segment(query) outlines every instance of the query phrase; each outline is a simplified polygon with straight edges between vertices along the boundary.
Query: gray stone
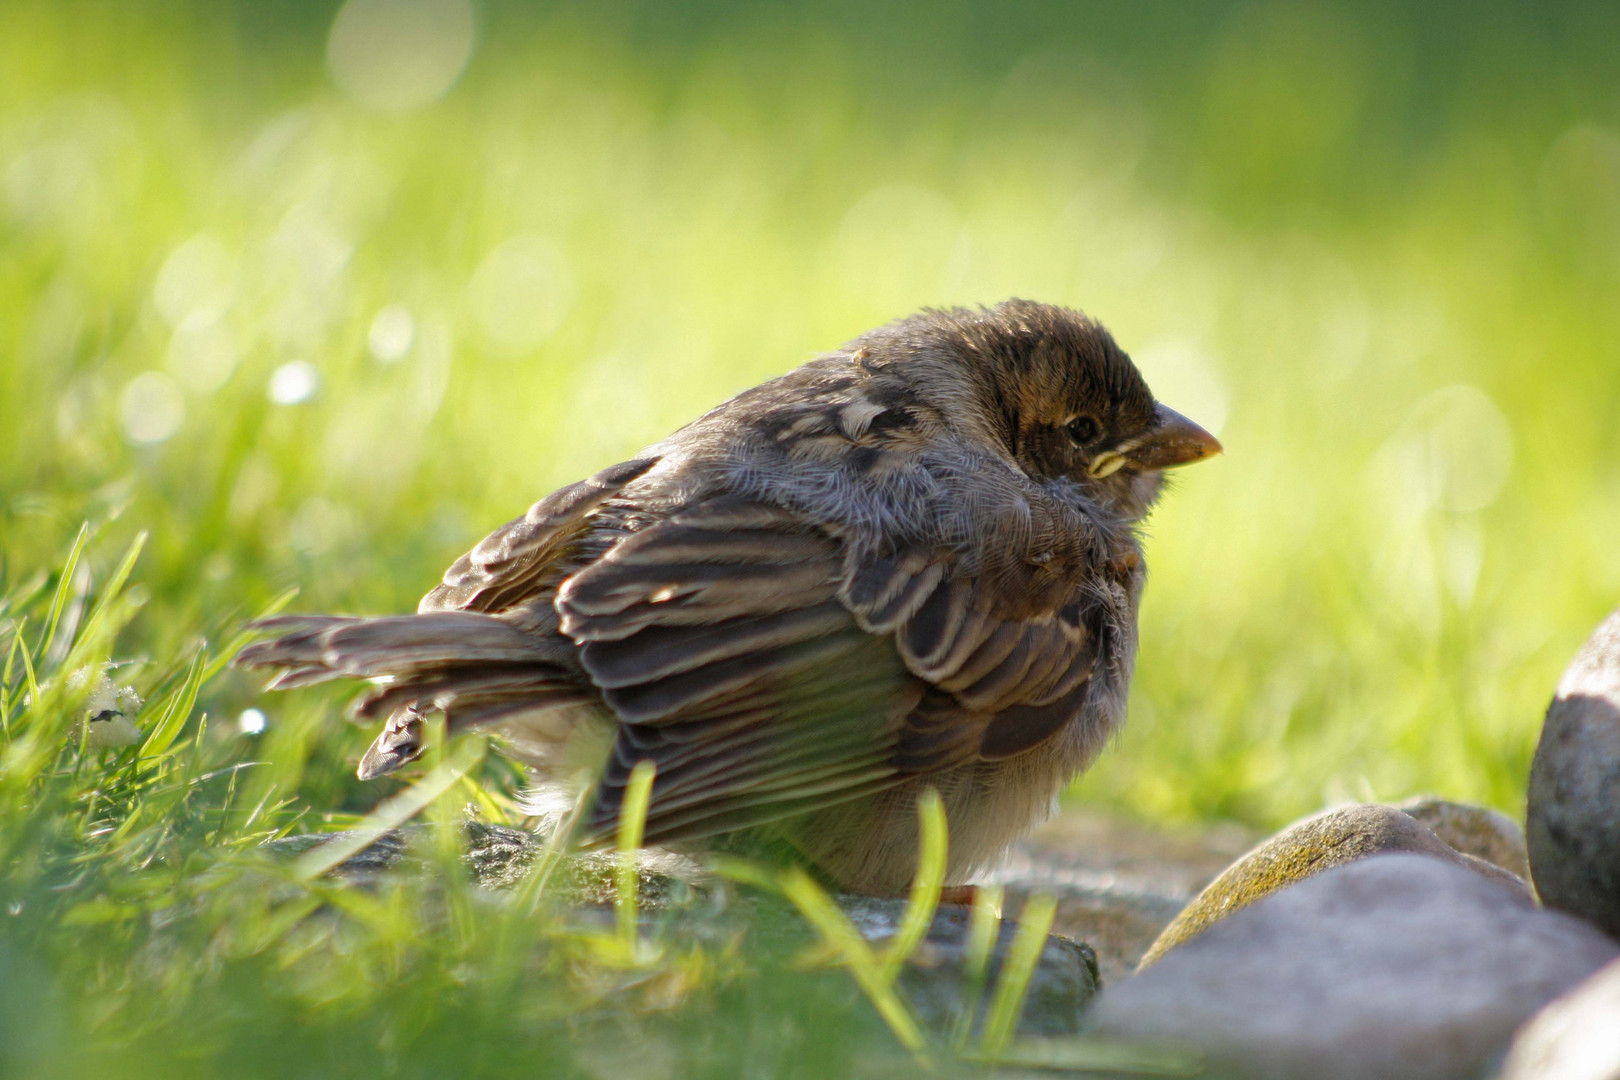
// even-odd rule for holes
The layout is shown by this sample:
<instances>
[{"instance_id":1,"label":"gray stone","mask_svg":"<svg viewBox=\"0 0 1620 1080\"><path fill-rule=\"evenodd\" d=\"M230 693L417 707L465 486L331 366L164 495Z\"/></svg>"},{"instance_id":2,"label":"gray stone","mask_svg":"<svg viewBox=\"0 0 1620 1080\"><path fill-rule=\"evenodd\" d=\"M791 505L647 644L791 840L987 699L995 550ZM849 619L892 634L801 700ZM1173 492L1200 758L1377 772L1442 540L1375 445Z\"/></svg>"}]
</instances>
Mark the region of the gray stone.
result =
<instances>
[{"instance_id":1,"label":"gray stone","mask_svg":"<svg viewBox=\"0 0 1620 1080\"><path fill-rule=\"evenodd\" d=\"M808 932L800 917L772 900L731 901L692 859L649 848L639 858L639 900L644 918L674 912L676 932L720 941L746 922L758 940L784 948L802 947ZM970 907L942 903L925 936L900 974L900 987L923 1023L940 1031L949 1029L965 1005L965 971ZM1022 1036L1074 1035L1081 1015L1098 989L1097 960L1090 946L1054 934L1048 938L1032 975L1018 1029ZM517 884L544 849L543 840L524 830L472 821L464 823L462 860L475 884L497 892ZM421 874L430 866L425 849L433 840L432 826L413 825L377 834L364 848L327 871L330 876L360 887L372 887L394 875ZM588 922L611 918L616 896L617 854L610 852L573 853L561 860L547 887ZM908 901L837 895L837 902L863 937L879 947L897 934ZM262 846L275 857L293 858L350 834L328 833L283 838ZM991 956L980 1019L1018 925L1004 919Z\"/></svg>"},{"instance_id":2,"label":"gray stone","mask_svg":"<svg viewBox=\"0 0 1620 1080\"><path fill-rule=\"evenodd\" d=\"M1422 795L1397 804L1395 808L1414 818L1457 852L1482 859L1524 880L1530 880L1525 831L1518 822L1502 812L1486 807Z\"/></svg>"},{"instance_id":3,"label":"gray stone","mask_svg":"<svg viewBox=\"0 0 1620 1080\"><path fill-rule=\"evenodd\" d=\"M1620 614L1619 610L1600 626L1566 671L1547 714L1532 765L1528 794L1527 829L1530 868L1537 891L1545 904L1583 917L1620 938Z\"/></svg>"},{"instance_id":4,"label":"gray stone","mask_svg":"<svg viewBox=\"0 0 1620 1080\"><path fill-rule=\"evenodd\" d=\"M469 820L463 824L461 860L473 882L486 889L501 890L515 886L544 850L544 839L526 830ZM410 825L379 833L366 846L328 871L328 875L355 885L372 885L396 874L421 874L427 867L426 849L432 839L432 826ZM713 886L708 876L695 861L667 852L648 848L638 861L638 901L644 909L660 910L685 904L694 892L702 892ZM611 852L574 853L561 860L548 886L567 903L582 906L613 906L616 898L617 855ZM294 857L351 834L342 832L290 836L262 845L262 850L279 857Z\"/></svg>"},{"instance_id":5,"label":"gray stone","mask_svg":"<svg viewBox=\"0 0 1620 1080\"><path fill-rule=\"evenodd\" d=\"M1614 943L1582 921L1538 908L1526 893L1443 857L1382 853L1333 869L1266 897L1210 927L1140 974L1102 993L1087 1018L1086 1031L1101 1037L1179 1047L1202 1053L1215 1065L1258 1080L1365 1080L1392 1077L1414 1080L1475 1079L1505 1049L1519 1023L1620 953Z\"/></svg>"},{"instance_id":6,"label":"gray stone","mask_svg":"<svg viewBox=\"0 0 1620 1080\"><path fill-rule=\"evenodd\" d=\"M1467 868L1528 893L1524 881L1485 861L1456 851L1411 817L1392 807L1374 804L1356 804L1327 810L1289 826L1236 861L1178 914L1143 957L1142 967L1151 964L1222 919L1276 891L1323 872L1377 854L1401 852L1430 855Z\"/></svg>"},{"instance_id":7,"label":"gray stone","mask_svg":"<svg viewBox=\"0 0 1620 1080\"><path fill-rule=\"evenodd\" d=\"M966 1005L965 977L971 909L962 905L940 905L926 935L900 974L899 985L923 1024L936 1030L948 1030ZM1097 957L1089 945L1055 934L1048 937L1031 978L1017 1032L1025 1036L1060 1036L1078 1033L1081 1015L1098 991ZM895 937L906 907L906 900L840 896L837 902L863 937L878 946ZM979 1010L980 1021L1018 926L1013 920L1003 920L992 954Z\"/></svg>"},{"instance_id":8,"label":"gray stone","mask_svg":"<svg viewBox=\"0 0 1620 1080\"><path fill-rule=\"evenodd\" d=\"M1561 997L1549 1004L1517 1032L1498 1080L1620 1080L1620 960L1614 961Z\"/></svg>"},{"instance_id":9,"label":"gray stone","mask_svg":"<svg viewBox=\"0 0 1620 1080\"><path fill-rule=\"evenodd\" d=\"M985 876L986 883L1003 885L1010 908L1037 891L1052 894L1058 900L1053 931L1083 941L1095 949L1101 985L1108 985L1128 975L1163 929L1201 889L1255 842L1254 833L1231 822L1177 829L1153 828L1092 810L1070 809L1039 827L1017 845L1000 866Z\"/></svg>"}]
</instances>

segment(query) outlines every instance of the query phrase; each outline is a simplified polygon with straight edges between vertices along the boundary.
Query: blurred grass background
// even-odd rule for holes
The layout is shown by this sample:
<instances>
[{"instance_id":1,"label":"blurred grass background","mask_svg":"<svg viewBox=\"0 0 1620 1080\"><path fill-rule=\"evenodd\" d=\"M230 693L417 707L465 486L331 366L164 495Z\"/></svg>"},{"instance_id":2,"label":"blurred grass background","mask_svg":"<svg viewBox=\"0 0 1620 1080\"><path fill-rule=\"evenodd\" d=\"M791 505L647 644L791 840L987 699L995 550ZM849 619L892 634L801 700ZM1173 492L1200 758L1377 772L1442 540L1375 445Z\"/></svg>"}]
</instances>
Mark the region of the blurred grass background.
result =
<instances>
[{"instance_id":1,"label":"blurred grass background","mask_svg":"<svg viewBox=\"0 0 1620 1080\"><path fill-rule=\"evenodd\" d=\"M1128 732L1070 797L1148 820L1276 824L1331 801L1433 792L1519 812L1540 715L1563 664L1620 594L1620 15L1614 4L940 2L927 5L400 0L0 1L0 867L0 1073L23 1076L414 1075L711 1076L869 1074L896 1046L844 973L676 936L627 951L559 915L489 904L442 851L439 876L373 894L301 879L249 857L267 835L352 824L400 783L357 784L351 769L368 736L336 721L345 692L326 687L271 697L219 663L242 622L294 586L299 610L406 611L458 553L554 487L632 453L732 393L915 307L1025 297L1079 306L1110 325L1163 399L1221 433L1228 455L1183 474L1152 520L1142 649ZM140 745L100 750L75 725L91 688L68 673L110 656L115 680L146 696ZM442 825L476 792L462 783L430 808ZM128 588L115 568L139 532L149 536ZM83 560L68 557L81 520L93 523ZM482 771L497 787L513 775L489 758Z\"/></svg>"},{"instance_id":2,"label":"blurred grass background","mask_svg":"<svg viewBox=\"0 0 1620 1080\"><path fill-rule=\"evenodd\" d=\"M290 584L299 610L405 611L458 553L542 494L649 443L728 395L915 307L1026 297L1081 307L1111 327L1163 399L1219 431L1228 455L1183 474L1152 520L1143 644L1128 733L1071 796L1144 818L1276 824L1331 800L1435 792L1519 811L1540 712L1567 657L1620 595L1620 17L1614 4L945 3L922 5L394 0L106 3L6 0L0 11L0 551L11 584L57 565L81 520L113 520L86 564L101 576L137 528L153 537L137 577L146 605L117 646L139 687L201 632L215 639ZM307 806L363 808L387 791L348 779L364 735L334 722L341 691L260 698L252 681L229 673L204 687L202 704L237 757L276 757ZM262 736L231 731L248 707L268 717Z\"/></svg>"}]
</instances>

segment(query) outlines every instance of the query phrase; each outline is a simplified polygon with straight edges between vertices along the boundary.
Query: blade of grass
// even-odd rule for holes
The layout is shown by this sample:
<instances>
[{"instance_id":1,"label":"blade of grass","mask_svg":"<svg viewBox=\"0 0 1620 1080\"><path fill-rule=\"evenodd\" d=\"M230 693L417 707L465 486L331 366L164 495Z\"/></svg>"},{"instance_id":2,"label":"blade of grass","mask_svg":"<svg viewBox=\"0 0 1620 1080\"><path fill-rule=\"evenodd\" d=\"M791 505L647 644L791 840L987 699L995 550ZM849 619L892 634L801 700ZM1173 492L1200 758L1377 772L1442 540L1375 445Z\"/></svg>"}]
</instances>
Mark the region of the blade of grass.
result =
<instances>
[{"instance_id":1,"label":"blade of grass","mask_svg":"<svg viewBox=\"0 0 1620 1080\"><path fill-rule=\"evenodd\" d=\"M939 903L947 861L947 822L942 800L937 790L930 786L923 791L917 801L919 824L919 850L916 874L898 930L885 951L882 961L882 972L886 981L892 982L907 959L924 939L931 925Z\"/></svg>"},{"instance_id":2,"label":"blade of grass","mask_svg":"<svg viewBox=\"0 0 1620 1080\"><path fill-rule=\"evenodd\" d=\"M76 571L89 537L90 528L88 522L82 523L62 569L36 652L42 658L50 655L61 616L67 601Z\"/></svg>"},{"instance_id":3,"label":"blade of grass","mask_svg":"<svg viewBox=\"0 0 1620 1080\"><path fill-rule=\"evenodd\" d=\"M769 893L780 894L782 890L778 872L770 868L734 856L712 855L705 860L705 865L718 876L737 883Z\"/></svg>"},{"instance_id":4,"label":"blade of grass","mask_svg":"<svg viewBox=\"0 0 1620 1080\"><path fill-rule=\"evenodd\" d=\"M355 828L301 855L293 864L293 875L303 881L315 878L357 854L375 841L379 835L408 821L451 787L483 758L483 741L470 740L461 744L446 762L436 767L415 784L382 802Z\"/></svg>"},{"instance_id":5,"label":"blade of grass","mask_svg":"<svg viewBox=\"0 0 1620 1080\"><path fill-rule=\"evenodd\" d=\"M23 664L24 674L24 683L27 688L27 694L25 708L30 705L37 709L43 706L40 689L33 663L33 659L25 645L18 651Z\"/></svg>"},{"instance_id":6,"label":"blade of grass","mask_svg":"<svg viewBox=\"0 0 1620 1080\"><path fill-rule=\"evenodd\" d=\"M137 758L140 762L149 764L163 756L178 736L194 706L203 681L203 674L207 658L206 643L199 646L180 686L171 692L160 716L141 745Z\"/></svg>"},{"instance_id":7,"label":"blade of grass","mask_svg":"<svg viewBox=\"0 0 1620 1080\"><path fill-rule=\"evenodd\" d=\"M901 1044L913 1053L922 1064L930 1064L921 1030L908 1008L898 995L870 945L822 888L801 869L793 868L784 872L779 880L782 892L842 958L857 982Z\"/></svg>"},{"instance_id":8,"label":"blade of grass","mask_svg":"<svg viewBox=\"0 0 1620 1080\"><path fill-rule=\"evenodd\" d=\"M80 666L82 653L95 645L112 610L114 602L121 594L147 541L148 533L142 530L135 537L82 625L77 638L63 665L71 669Z\"/></svg>"},{"instance_id":9,"label":"blade of grass","mask_svg":"<svg viewBox=\"0 0 1620 1080\"><path fill-rule=\"evenodd\" d=\"M3 669L0 673L0 731L9 737L12 697L10 691L15 659L24 646L23 631L26 625L26 617L17 623L15 630Z\"/></svg>"},{"instance_id":10,"label":"blade of grass","mask_svg":"<svg viewBox=\"0 0 1620 1080\"><path fill-rule=\"evenodd\" d=\"M230 638L214 660L210 662L204 673L203 682L209 681L225 668L243 648L258 636L258 632L250 630L241 630ZM252 623L269 618L283 610L300 592L296 585L284 590L270 601L266 606L253 616Z\"/></svg>"},{"instance_id":11,"label":"blade of grass","mask_svg":"<svg viewBox=\"0 0 1620 1080\"><path fill-rule=\"evenodd\" d=\"M976 892L969 925L964 970L963 1010L957 1019L952 1038L953 1045L961 1051L967 1046L983 995L990 961L999 932L1004 888L998 885L980 887Z\"/></svg>"},{"instance_id":12,"label":"blade of grass","mask_svg":"<svg viewBox=\"0 0 1620 1080\"><path fill-rule=\"evenodd\" d=\"M1034 894L1027 899L1019 916L1019 924L1004 960L980 1041L980 1053L989 1060L995 1061L1010 1043L1023 1007L1034 971L1048 938L1056 907L1056 898L1048 894Z\"/></svg>"},{"instance_id":13,"label":"blade of grass","mask_svg":"<svg viewBox=\"0 0 1620 1080\"><path fill-rule=\"evenodd\" d=\"M590 785L582 785L580 792L567 816L553 829L540 856L520 887L514 902L514 907L531 915L537 910L553 872L572 845L576 833L593 793Z\"/></svg>"},{"instance_id":14,"label":"blade of grass","mask_svg":"<svg viewBox=\"0 0 1620 1080\"><path fill-rule=\"evenodd\" d=\"M638 935L639 908L638 897L639 873L639 854L656 766L652 760L641 760L633 767L620 810L617 839L619 858L616 886L616 909L619 934L625 946L633 955Z\"/></svg>"}]
</instances>

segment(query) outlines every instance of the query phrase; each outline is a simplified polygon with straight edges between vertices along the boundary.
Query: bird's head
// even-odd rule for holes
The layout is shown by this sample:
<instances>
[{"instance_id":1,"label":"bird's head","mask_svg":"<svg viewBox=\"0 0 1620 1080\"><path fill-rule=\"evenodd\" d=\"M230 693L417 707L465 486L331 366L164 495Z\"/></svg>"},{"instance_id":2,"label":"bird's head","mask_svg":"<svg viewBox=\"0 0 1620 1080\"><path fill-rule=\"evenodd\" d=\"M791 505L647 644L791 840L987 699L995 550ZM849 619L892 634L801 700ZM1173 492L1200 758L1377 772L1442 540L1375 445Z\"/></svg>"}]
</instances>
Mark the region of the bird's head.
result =
<instances>
[{"instance_id":1,"label":"bird's head","mask_svg":"<svg viewBox=\"0 0 1620 1080\"><path fill-rule=\"evenodd\" d=\"M1101 325L1070 309L1014 299L986 309L927 310L874 332L888 354L901 351L914 361L907 374L960 432L1008 457L1027 474L1041 481L1068 480L1119 514L1133 520L1144 515L1160 489L1162 470L1203 460L1222 451L1218 440L1197 424L1156 400L1137 368Z\"/></svg>"}]
</instances>

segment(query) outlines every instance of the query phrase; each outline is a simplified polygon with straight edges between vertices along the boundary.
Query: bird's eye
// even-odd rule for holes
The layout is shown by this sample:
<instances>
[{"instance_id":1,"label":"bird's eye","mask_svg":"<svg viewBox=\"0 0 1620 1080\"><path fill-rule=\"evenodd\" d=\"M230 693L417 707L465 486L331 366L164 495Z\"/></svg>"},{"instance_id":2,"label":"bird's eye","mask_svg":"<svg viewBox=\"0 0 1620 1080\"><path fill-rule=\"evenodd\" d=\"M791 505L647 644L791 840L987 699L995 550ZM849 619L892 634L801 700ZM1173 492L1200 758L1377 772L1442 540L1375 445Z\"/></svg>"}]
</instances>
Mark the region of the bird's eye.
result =
<instances>
[{"instance_id":1,"label":"bird's eye","mask_svg":"<svg viewBox=\"0 0 1620 1080\"><path fill-rule=\"evenodd\" d=\"M1078 446L1083 447L1088 445L1097 438L1100 432L1100 426L1094 418L1082 415L1072 419L1064 425L1064 430L1072 441Z\"/></svg>"}]
</instances>

